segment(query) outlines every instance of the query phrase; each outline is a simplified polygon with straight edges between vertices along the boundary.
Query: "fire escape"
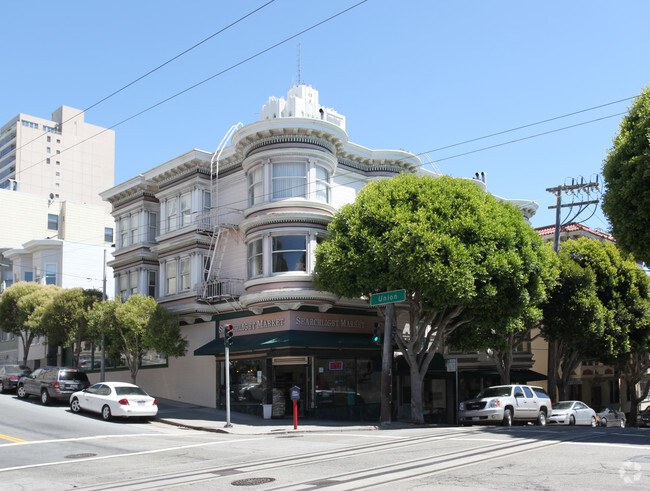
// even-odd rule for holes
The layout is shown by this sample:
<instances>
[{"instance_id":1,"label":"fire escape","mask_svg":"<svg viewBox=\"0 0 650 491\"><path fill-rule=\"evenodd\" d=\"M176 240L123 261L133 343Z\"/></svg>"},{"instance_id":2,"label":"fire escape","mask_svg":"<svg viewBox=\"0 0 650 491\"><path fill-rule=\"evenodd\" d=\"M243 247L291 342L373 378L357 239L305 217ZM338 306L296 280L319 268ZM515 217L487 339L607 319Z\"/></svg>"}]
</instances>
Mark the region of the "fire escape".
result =
<instances>
[{"instance_id":1,"label":"fire escape","mask_svg":"<svg viewBox=\"0 0 650 491\"><path fill-rule=\"evenodd\" d=\"M209 254L204 261L202 281L198 289L198 300L210 303L228 302L235 310L241 309L238 299L243 292L244 279L224 276L223 260L229 245L240 238L238 225L242 216L242 211L233 209L222 209L220 210L213 210L201 216L197 223L197 232L209 238Z\"/></svg>"}]
</instances>

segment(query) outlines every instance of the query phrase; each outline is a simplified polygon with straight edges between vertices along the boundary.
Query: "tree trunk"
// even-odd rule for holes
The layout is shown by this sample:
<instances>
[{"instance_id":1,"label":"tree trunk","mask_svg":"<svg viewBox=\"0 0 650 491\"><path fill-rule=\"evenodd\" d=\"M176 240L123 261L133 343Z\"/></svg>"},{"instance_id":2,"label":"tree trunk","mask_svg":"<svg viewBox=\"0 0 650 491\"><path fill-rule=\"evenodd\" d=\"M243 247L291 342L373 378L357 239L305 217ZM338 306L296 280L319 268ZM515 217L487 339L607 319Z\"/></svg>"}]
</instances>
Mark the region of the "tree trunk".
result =
<instances>
[{"instance_id":1,"label":"tree trunk","mask_svg":"<svg viewBox=\"0 0 650 491\"><path fill-rule=\"evenodd\" d=\"M415 368L411 367L410 371L411 389L411 422L418 424L424 424L423 409L423 405L422 392L424 376L422 376L416 366Z\"/></svg>"}]
</instances>

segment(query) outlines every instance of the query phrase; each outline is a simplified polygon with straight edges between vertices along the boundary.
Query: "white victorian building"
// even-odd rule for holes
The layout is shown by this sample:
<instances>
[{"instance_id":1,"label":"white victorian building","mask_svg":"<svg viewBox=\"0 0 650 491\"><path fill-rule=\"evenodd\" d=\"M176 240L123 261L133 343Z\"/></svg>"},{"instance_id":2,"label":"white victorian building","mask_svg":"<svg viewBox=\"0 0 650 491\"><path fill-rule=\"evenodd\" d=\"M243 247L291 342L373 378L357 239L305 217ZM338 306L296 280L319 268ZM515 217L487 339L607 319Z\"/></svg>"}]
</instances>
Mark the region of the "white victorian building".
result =
<instances>
[{"instance_id":1,"label":"white victorian building","mask_svg":"<svg viewBox=\"0 0 650 491\"><path fill-rule=\"evenodd\" d=\"M377 313L361 300L347 300L313 289L311 278L315 262L314 253L337 209L354 200L359 190L372 180L389 178L402 172L423 173L418 157L403 150L372 150L348 141L344 116L319 104L317 90L300 84L290 89L287 99L271 97L262 110L259 122L232 128L231 144L212 153L194 149L102 193L102 197L112 205L117 231L114 259L109 263L115 274L115 291L124 298L137 293L155 296L159 303L180 315L190 347L186 356L151 363L137 375L139 383L158 396L213 407L222 405L225 397L223 327L228 324L235 328L234 343L230 350L231 370L231 401L236 410L260 413L265 403L274 416L283 416L289 410L288 389L294 385L301 387L301 409L306 415L353 419L375 418L379 410L380 352L370 338ZM528 219L538 206L529 200L516 203ZM485 182L479 178L474 181L485 189Z\"/></svg>"}]
</instances>

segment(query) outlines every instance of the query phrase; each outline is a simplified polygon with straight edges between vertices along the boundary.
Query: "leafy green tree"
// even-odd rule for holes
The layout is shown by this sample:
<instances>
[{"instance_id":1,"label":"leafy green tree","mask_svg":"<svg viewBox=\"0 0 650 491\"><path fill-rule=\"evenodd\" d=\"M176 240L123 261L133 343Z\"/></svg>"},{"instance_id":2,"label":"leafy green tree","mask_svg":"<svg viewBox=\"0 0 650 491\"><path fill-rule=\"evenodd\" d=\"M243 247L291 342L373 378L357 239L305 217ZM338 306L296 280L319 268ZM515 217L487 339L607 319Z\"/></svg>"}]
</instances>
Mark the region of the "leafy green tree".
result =
<instances>
[{"instance_id":1,"label":"leafy green tree","mask_svg":"<svg viewBox=\"0 0 650 491\"><path fill-rule=\"evenodd\" d=\"M625 255L612 243L585 238L567 242L560 249L561 279L544 310L544 331L549 341L557 341L560 347L562 364L557 384L562 396L566 396L566 384L571 373L582 360L593 360L620 365L630 385L635 388L642 380L650 365L647 354L650 347L650 279L637 265L631 256ZM633 394L631 424L636 422L636 407L647 392L647 387L638 393Z\"/></svg>"},{"instance_id":2,"label":"leafy green tree","mask_svg":"<svg viewBox=\"0 0 650 491\"><path fill-rule=\"evenodd\" d=\"M46 336L46 330L41 322L41 317L46 307L61 289L52 285L41 285L36 282L23 282L14 283L4 291L0 297L0 329L21 338L23 349L23 364L27 364L30 347L36 336Z\"/></svg>"},{"instance_id":3,"label":"leafy green tree","mask_svg":"<svg viewBox=\"0 0 650 491\"><path fill-rule=\"evenodd\" d=\"M599 340L606 325L605 321L607 313L597 294L596 276L591 269L580 266L574 258L579 250L586 252L578 240L564 245L559 254L559 282L550 290L548 301L544 307L544 318L542 333L549 343L554 343L556 350L556 359L559 366L554 370L549 370L549 374L555 374L549 382L549 392L553 400L557 400L557 390L560 394L560 399L566 399L569 379L571 374L583 360L608 355L597 348L602 344Z\"/></svg>"},{"instance_id":4,"label":"leafy green tree","mask_svg":"<svg viewBox=\"0 0 650 491\"><path fill-rule=\"evenodd\" d=\"M106 347L108 358L119 359L124 356L131 375L132 382L135 383L143 355L149 349L165 355L177 357L185 354L187 347L187 340L182 338L177 315L158 305L154 298L140 295L131 295L124 304L119 300L97 302L89 315L90 326L97 333L104 333L107 339Z\"/></svg>"},{"instance_id":5,"label":"leafy green tree","mask_svg":"<svg viewBox=\"0 0 650 491\"><path fill-rule=\"evenodd\" d=\"M362 189L355 202L341 208L328 227L329 238L316 249L315 284L317 288L348 298L368 297L372 294L402 288L406 290L406 313L398 318L396 342L409 365L411 384L411 417L414 422L423 423L422 383L429 365L444 339L464 324L480 319L480 325L498 330L510 328L501 321L520 317L534 301L543 296L542 270L545 256L541 239L526 223L520 211L515 207L497 200L470 181L445 177L421 177L405 174L394 178L371 183Z\"/></svg>"},{"instance_id":6,"label":"leafy green tree","mask_svg":"<svg viewBox=\"0 0 650 491\"><path fill-rule=\"evenodd\" d=\"M73 346L74 359L73 365L78 366L83 341L95 341L89 331L87 315L93 304L102 299L102 292L95 290L86 290L79 288L72 288L63 290L55 296L45 309L41 320L43 327L47 330L48 343L53 346L61 346L65 348Z\"/></svg>"},{"instance_id":7,"label":"leafy green tree","mask_svg":"<svg viewBox=\"0 0 650 491\"><path fill-rule=\"evenodd\" d=\"M646 263L650 263L650 191L650 118L650 86L647 86L635 100L627 115L623 119L603 166L603 174L606 186L603 198L603 210L612 225L612 233L621 248L634 254L636 258Z\"/></svg>"},{"instance_id":8,"label":"leafy green tree","mask_svg":"<svg viewBox=\"0 0 650 491\"><path fill-rule=\"evenodd\" d=\"M496 323L482 323L483 316L479 315L474 316L475 320L459 328L449 337L448 344L455 349L468 352L475 351L484 351L488 357L494 364L500 378L500 382L506 385L511 383L511 372L514 356L514 352L526 342L531 342L541 335L540 328L542 324L543 314L542 307L547 297L547 291L557 283L558 277L558 260L549 243L542 248L543 260L539 263L541 280L544 288L535 290L536 295L527 298L527 304L518 317L508 317L496 318ZM533 330L537 330L538 334L532 335Z\"/></svg>"}]
</instances>

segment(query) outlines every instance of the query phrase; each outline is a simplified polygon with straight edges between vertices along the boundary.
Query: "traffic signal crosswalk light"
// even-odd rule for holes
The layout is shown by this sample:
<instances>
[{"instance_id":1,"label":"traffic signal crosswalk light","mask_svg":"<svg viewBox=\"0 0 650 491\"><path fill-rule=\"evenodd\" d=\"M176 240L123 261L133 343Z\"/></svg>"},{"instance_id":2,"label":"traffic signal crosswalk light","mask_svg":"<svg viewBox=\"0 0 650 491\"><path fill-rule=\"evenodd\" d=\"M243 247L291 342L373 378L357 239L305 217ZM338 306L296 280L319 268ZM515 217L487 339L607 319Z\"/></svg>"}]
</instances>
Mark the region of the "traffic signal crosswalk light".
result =
<instances>
[{"instance_id":1,"label":"traffic signal crosswalk light","mask_svg":"<svg viewBox=\"0 0 650 491\"><path fill-rule=\"evenodd\" d=\"M233 343L234 330L232 325L229 324L224 326L224 342L225 346L231 346Z\"/></svg>"},{"instance_id":2,"label":"traffic signal crosswalk light","mask_svg":"<svg viewBox=\"0 0 650 491\"><path fill-rule=\"evenodd\" d=\"M382 336L382 324L379 322L375 322L374 325L373 335L372 339L375 344L379 345L381 344Z\"/></svg>"}]
</instances>

